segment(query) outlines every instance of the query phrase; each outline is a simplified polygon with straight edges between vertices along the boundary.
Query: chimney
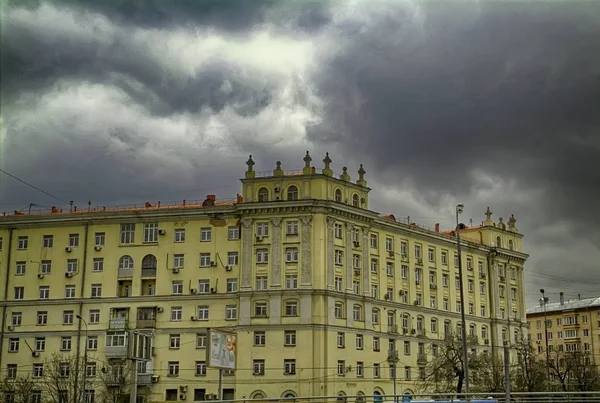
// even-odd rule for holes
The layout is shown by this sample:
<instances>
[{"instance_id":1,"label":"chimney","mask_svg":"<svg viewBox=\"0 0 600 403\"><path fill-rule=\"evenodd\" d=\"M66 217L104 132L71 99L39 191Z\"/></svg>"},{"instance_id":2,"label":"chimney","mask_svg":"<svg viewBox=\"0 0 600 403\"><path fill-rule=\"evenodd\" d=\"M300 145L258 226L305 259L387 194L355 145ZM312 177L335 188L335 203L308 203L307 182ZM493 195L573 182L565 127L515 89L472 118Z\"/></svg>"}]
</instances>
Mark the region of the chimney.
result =
<instances>
[{"instance_id":1,"label":"chimney","mask_svg":"<svg viewBox=\"0 0 600 403\"><path fill-rule=\"evenodd\" d=\"M207 197L205 201L202 204L203 207L207 207L214 206L215 204L216 196L214 195L207 195Z\"/></svg>"},{"instance_id":2,"label":"chimney","mask_svg":"<svg viewBox=\"0 0 600 403\"><path fill-rule=\"evenodd\" d=\"M560 305L563 306L564 304L564 293L562 292L560 292Z\"/></svg>"},{"instance_id":3,"label":"chimney","mask_svg":"<svg viewBox=\"0 0 600 403\"><path fill-rule=\"evenodd\" d=\"M207 195L207 199L209 200L216 201L216 195L214 195L210 194L212 195Z\"/></svg>"},{"instance_id":4,"label":"chimney","mask_svg":"<svg viewBox=\"0 0 600 403\"><path fill-rule=\"evenodd\" d=\"M439 233L440 231L440 225L441 224L437 223L435 225L435 232Z\"/></svg>"},{"instance_id":5,"label":"chimney","mask_svg":"<svg viewBox=\"0 0 600 403\"><path fill-rule=\"evenodd\" d=\"M238 194L237 193L236 201L237 203L241 203L243 202L243 198L242 195Z\"/></svg>"}]
</instances>

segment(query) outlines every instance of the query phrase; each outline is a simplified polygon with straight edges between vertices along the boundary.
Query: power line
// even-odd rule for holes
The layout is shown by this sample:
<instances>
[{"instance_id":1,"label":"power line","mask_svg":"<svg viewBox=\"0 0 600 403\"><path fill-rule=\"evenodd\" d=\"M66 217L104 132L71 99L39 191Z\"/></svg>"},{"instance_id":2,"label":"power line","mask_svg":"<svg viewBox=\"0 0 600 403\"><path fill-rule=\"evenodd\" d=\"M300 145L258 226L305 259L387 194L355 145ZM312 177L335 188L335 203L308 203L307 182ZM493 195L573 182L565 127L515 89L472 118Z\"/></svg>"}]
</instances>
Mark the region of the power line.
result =
<instances>
[{"instance_id":1,"label":"power line","mask_svg":"<svg viewBox=\"0 0 600 403\"><path fill-rule=\"evenodd\" d=\"M69 202L59 198L59 197L53 195L23 180L1 169L0 168L0 172L1 172L14 179L28 186L45 194L55 199L65 203L65 204L69 204Z\"/></svg>"}]
</instances>

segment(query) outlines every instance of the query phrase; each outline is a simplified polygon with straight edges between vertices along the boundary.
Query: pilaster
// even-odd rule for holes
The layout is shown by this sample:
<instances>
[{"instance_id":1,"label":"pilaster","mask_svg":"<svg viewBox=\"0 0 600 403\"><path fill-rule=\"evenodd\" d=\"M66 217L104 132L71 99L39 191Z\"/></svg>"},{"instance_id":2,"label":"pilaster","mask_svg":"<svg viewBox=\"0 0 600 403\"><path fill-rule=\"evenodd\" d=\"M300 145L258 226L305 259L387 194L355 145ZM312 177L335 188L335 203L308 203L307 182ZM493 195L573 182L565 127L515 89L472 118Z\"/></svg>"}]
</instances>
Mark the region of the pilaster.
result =
<instances>
[{"instance_id":1,"label":"pilaster","mask_svg":"<svg viewBox=\"0 0 600 403\"><path fill-rule=\"evenodd\" d=\"M362 290L362 294L367 297L371 296L370 295L370 272L369 249L369 228L363 226L362 230L363 234L362 241Z\"/></svg>"},{"instance_id":2,"label":"pilaster","mask_svg":"<svg viewBox=\"0 0 600 403\"><path fill-rule=\"evenodd\" d=\"M352 247L352 239L354 224L348 223L346 226L346 261L346 274L345 278L346 282L346 293L353 293L353 282L352 284L353 275L352 258L353 260Z\"/></svg>"},{"instance_id":3,"label":"pilaster","mask_svg":"<svg viewBox=\"0 0 600 403\"><path fill-rule=\"evenodd\" d=\"M252 269L253 229L252 227L253 219L249 218L241 219L242 227L242 248L241 285L241 289L249 290L252 286Z\"/></svg>"},{"instance_id":4,"label":"pilaster","mask_svg":"<svg viewBox=\"0 0 600 403\"><path fill-rule=\"evenodd\" d=\"M334 290L335 265L334 258L334 229L335 219L332 217L327 217L326 221L327 223L327 247L326 254L327 274L327 289Z\"/></svg>"},{"instance_id":5,"label":"pilaster","mask_svg":"<svg viewBox=\"0 0 600 403\"><path fill-rule=\"evenodd\" d=\"M313 217L310 215L305 216L301 216L300 220L302 224L301 245L301 286L309 288L312 286L312 221Z\"/></svg>"},{"instance_id":6,"label":"pilaster","mask_svg":"<svg viewBox=\"0 0 600 403\"><path fill-rule=\"evenodd\" d=\"M271 271L270 288L281 288L281 278L282 256L282 239L281 228L282 218L278 217L270 218L272 236L271 247Z\"/></svg>"}]
</instances>

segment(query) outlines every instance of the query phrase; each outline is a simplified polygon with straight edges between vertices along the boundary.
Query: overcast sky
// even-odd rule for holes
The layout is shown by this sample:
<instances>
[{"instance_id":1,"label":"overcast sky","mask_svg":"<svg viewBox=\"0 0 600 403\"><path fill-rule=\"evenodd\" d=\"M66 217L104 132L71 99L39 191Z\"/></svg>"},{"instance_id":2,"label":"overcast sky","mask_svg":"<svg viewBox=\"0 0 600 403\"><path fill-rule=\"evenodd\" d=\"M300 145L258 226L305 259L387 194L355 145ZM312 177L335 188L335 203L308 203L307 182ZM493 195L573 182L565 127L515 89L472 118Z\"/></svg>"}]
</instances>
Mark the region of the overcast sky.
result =
<instances>
[{"instance_id":1,"label":"overcast sky","mask_svg":"<svg viewBox=\"0 0 600 403\"><path fill-rule=\"evenodd\" d=\"M80 2L18 1L2 5L2 84L0 150L0 167L64 200L100 206L134 202L202 199L211 192L225 199L238 194L248 154L253 154L258 172L272 170L280 159L284 169L301 169L306 150L310 150L317 168L328 150L337 174L346 165L352 177L363 162L372 191L371 208L432 227L439 221L445 229L453 226L453 208L458 201L465 204L464 222L481 223L487 205L493 210L493 220L514 214L530 258L526 267L528 302L536 301L543 286L554 300L562 290L569 297L600 295L600 215L597 210L600 187L600 2L554 1L506 2L338 1L204 1ZM47 206L61 203L0 173L0 211L20 210L30 203Z\"/></svg>"}]
</instances>

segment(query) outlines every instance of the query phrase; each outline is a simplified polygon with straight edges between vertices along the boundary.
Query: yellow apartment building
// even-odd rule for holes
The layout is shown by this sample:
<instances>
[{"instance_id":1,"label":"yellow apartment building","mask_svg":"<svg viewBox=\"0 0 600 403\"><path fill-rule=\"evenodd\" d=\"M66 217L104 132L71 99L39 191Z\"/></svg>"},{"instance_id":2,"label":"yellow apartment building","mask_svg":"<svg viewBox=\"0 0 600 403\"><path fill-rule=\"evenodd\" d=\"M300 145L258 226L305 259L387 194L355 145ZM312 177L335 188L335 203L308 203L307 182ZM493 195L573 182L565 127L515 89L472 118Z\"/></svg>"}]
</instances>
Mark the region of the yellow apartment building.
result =
<instances>
[{"instance_id":1,"label":"yellow apartment building","mask_svg":"<svg viewBox=\"0 0 600 403\"><path fill-rule=\"evenodd\" d=\"M562 352L580 352L585 354L592 364L596 366L600 365L600 297L569 300L565 301L561 292L558 302L544 302L540 298L540 304L527 309L527 319L529 326L529 332L528 336L537 352L545 356L547 348L551 360ZM545 328L547 332L547 343L544 334ZM543 325L546 319L546 326Z\"/></svg>"},{"instance_id":2,"label":"yellow apartment building","mask_svg":"<svg viewBox=\"0 0 600 403\"><path fill-rule=\"evenodd\" d=\"M0 367L5 376L41 376L45 359L53 352L89 355L88 368L109 369L115 359L127 359L132 330L152 335L152 360L138 365L137 384L155 401L187 401L215 399L219 391L219 370L206 366L207 330L220 329L237 333L236 370L222 372L223 399L304 396L393 394L395 361L397 393L414 392L431 344L444 339L444 334L456 330L460 324L458 261L456 233L430 229L369 210L369 190L361 164L356 181L351 179L345 167L340 175L333 174L329 155L325 156L323 169L314 169L307 151L302 171L284 171L278 161L273 172L256 172L250 156L240 195L234 201L221 201L210 195L202 202L184 202L172 205L151 202L139 207L72 209L29 214L11 214L0 217L0 275L3 285ZM493 222L490 209L479 227L460 226L467 330L491 351L521 337L526 328L523 268L527 257L514 220Z\"/></svg>"}]
</instances>

